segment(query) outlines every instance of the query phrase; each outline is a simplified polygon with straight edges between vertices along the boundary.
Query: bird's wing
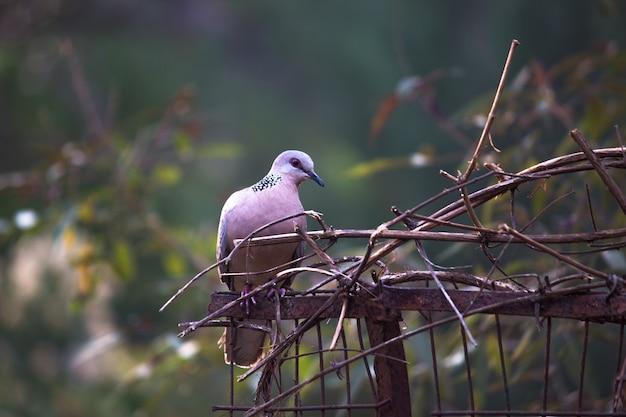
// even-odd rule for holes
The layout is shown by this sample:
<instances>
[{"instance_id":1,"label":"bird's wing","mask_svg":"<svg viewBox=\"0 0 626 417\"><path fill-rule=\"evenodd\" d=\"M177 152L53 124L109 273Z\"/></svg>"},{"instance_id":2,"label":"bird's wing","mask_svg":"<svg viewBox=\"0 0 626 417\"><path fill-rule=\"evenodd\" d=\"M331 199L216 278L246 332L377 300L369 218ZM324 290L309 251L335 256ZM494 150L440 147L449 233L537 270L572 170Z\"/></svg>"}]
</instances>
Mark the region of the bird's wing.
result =
<instances>
[{"instance_id":1,"label":"bird's wing","mask_svg":"<svg viewBox=\"0 0 626 417\"><path fill-rule=\"evenodd\" d=\"M228 247L228 243L226 237L226 231L227 225L225 213L223 212L220 218L218 229L217 245L216 250L216 255L217 261L221 261L229 255L231 251ZM221 263L218 267L218 272L222 281L222 282L226 283L229 288L231 287L231 281L228 276L223 275L228 272L228 267L227 263Z\"/></svg>"}]
</instances>

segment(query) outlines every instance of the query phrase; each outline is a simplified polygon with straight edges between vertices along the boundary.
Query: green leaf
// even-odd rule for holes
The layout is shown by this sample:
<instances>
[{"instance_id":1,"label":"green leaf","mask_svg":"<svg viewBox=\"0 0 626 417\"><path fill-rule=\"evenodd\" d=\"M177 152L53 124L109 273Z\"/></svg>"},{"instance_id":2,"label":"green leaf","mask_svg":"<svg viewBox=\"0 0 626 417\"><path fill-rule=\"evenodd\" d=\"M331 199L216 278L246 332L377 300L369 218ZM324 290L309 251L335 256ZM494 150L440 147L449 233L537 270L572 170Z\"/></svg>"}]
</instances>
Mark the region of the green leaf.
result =
<instances>
[{"instance_id":1,"label":"green leaf","mask_svg":"<svg viewBox=\"0 0 626 417\"><path fill-rule=\"evenodd\" d=\"M174 276L178 276L183 274L187 272L187 265L183 257L177 253L172 251L168 251L163 258L163 265L166 272L170 275Z\"/></svg>"},{"instance_id":2,"label":"green leaf","mask_svg":"<svg viewBox=\"0 0 626 417\"><path fill-rule=\"evenodd\" d=\"M233 159L239 157L242 153L243 149L241 145L235 144L231 142L216 142L203 145L195 147L195 153L197 157L214 158L220 158Z\"/></svg>"},{"instance_id":3,"label":"green leaf","mask_svg":"<svg viewBox=\"0 0 626 417\"><path fill-rule=\"evenodd\" d=\"M112 250L112 265L114 269L120 277L125 280L129 280L134 277L136 271L136 267L134 258L131 247L126 240L118 240L113 243Z\"/></svg>"},{"instance_id":4,"label":"green leaf","mask_svg":"<svg viewBox=\"0 0 626 417\"><path fill-rule=\"evenodd\" d=\"M158 164L154 169L153 173L153 177L157 184L166 186L173 185L179 182L182 176L182 173L180 167L174 165L164 164Z\"/></svg>"},{"instance_id":5,"label":"green leaf","mask_svg":"<svg viewBox=\"0 0 626 417\"><path fill-rule=\"evenodd\" d=\"M345 174L348 178L355 179L370 176L382 171L390 170L396 168L409 165L409 162L405 156L397 159L387 158L378 158L371 161L360 163L347 170Z\"/></svg>"}]
</instances>

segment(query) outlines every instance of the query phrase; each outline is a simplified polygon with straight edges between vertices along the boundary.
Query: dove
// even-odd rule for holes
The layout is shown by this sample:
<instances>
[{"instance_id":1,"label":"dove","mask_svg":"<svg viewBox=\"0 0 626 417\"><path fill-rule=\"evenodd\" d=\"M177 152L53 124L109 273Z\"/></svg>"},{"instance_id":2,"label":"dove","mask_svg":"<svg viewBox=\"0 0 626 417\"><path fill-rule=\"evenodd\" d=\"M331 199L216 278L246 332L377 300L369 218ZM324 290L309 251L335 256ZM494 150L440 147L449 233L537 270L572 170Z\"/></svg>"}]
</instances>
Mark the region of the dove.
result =
<instances>
[{"instance_id":1,"label":"dove","mask_svg":"<svg viewBox=\"0 0 626 417\"><path fill-rule=\"evenodd\" d=\"M324 188L324 181L314 172L314 164L309 154L296 150L287 150L277 156L267 174L255 184L235 192L226 200L221 213L218 230L217 257L219 262L230 255L229 261L221 264L218 270L222 281L227 284L230 290L246 294L256 287L270 281L281 271L297 266L305 248L305 242L282 243L270 245L244 246L231 254L235 246L235 240L243 239L257 229L288 216L303 213L303 207L299 197L298 188L308 178ZM224 348L225 362L244 368L252 367L263 358L266 332L249 328L238 328L228 327L220 341ZM306 219L305 214L276 223L262 230L255 237L294 232L295 224L306 232ZM263 320L244 319L244 322L260 325L268 325L267 321ZM249 306L246 301L245 308L249 313Z\"/></svg>"}]
</instances>

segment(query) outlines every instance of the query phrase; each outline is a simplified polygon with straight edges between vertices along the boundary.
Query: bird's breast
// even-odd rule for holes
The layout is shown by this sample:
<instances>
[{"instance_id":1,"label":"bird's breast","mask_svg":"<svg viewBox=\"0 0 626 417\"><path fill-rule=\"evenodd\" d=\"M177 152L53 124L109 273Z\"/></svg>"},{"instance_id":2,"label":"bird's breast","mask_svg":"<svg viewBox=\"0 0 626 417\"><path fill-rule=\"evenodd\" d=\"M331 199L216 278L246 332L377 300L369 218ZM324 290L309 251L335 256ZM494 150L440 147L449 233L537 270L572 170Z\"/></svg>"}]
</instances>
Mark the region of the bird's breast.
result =
<instances>
[{"instance_id":1,"label":"bird's breast","mask_svg":"<svg viewBox=\"0 0 626 417\"><path fill-rule=\"evenodd\" d=\"M259 192L249 193L243 198L239 197L236 205L229 208L229 219L226 228L226 240L230 251L234 249L234 241L246 238L252 233L277 220L303 212L303 208L297 196L297 190L294 198L282 198L278 190L266 190ZM239 292L245 283L256 286L266 282L282 270L288 268L301 242L291 242L282 244L249 246L244 244L233 253L228 266L228 272L244 274L237 277L233 277L234 289ZM287 219L258 231L255 237L289 233L293 233L296 223L301 229L306 230L306 220L305 215Z\"/></svg>"}]
</instances>

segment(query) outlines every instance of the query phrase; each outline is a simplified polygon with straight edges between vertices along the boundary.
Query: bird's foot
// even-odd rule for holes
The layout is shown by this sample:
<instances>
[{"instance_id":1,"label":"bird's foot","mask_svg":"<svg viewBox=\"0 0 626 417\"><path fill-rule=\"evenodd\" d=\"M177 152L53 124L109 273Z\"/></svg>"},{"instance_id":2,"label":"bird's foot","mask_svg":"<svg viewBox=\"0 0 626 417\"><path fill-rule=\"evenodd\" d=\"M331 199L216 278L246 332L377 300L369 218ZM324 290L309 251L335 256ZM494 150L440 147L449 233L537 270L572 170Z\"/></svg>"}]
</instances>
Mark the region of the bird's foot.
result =
<instances>
[{"instance_id":1,"label":"bird's foot","mask_svg":"<svg viewBox=\"0 0 626 417\"><path fill-rule=\"evenodd\" d=\"M240 303L240 306L245 309L246 315L247 316L249 316L250 310L250 303L256 305L256 301L253 295L252 297L248 298ZM251 292L252 290L252 286L248 284L245 284L241 292L241 297L245 296Z\"/></svg>"},{"instance_id":2,"label":"bird's foot","mask_svg":"<svg viewBox=\"0 0 626 417\"><path fill-rule=\"evenodd\" d=\"M267 297L271 299L275 296L279 298L279 299L284 297L286 295L287 291L293 291L290 287L284 286L279 288L275 287L270 288L267 293Z\"/></svg>"}]
</instances>

